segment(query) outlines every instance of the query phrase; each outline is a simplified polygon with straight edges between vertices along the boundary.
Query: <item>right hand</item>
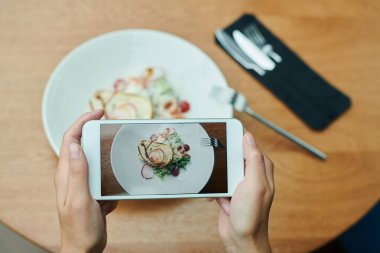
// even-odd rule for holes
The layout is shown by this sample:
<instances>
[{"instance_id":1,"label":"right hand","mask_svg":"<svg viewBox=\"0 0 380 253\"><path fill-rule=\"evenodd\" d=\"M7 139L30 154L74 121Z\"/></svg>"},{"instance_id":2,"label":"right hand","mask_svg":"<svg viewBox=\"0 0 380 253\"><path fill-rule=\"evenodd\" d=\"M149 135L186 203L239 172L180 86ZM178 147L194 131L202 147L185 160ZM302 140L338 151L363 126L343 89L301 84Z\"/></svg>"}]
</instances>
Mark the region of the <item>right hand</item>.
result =
<instances>
[{"instance_id":1,"label":"right hand","mask_svg":"<svg viewBox=\"0 0 380 253\"><path fill-rule=\"evenodd\" d=\"M219 198L215 200L221 208L219 216L219 233L227 252L271 252L268 234L268 227L269 213L274 195L273 163L257 146L251 133L247 132L244 137L245 178L239 184L234 193L231 199L227 198ZM208 199L209 202L215 199Z\"/></svg>"}]
</instances>

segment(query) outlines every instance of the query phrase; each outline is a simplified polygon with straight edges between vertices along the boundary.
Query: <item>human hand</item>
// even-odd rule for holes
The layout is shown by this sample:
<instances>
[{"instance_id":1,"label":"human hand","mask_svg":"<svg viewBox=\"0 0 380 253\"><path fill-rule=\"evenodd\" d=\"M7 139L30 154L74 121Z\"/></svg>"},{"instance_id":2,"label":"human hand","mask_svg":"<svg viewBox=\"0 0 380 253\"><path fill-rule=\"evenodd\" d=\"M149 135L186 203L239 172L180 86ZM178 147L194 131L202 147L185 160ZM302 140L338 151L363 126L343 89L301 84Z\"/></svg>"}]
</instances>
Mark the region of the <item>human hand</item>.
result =
<instances>
[{"instance_id":1,"label":"human hand","mask_svg":"<svg viewBox=\"0 0 380 253\"><path fill-rule=\"evenodd\" d=\"M91 113L83 114L66 132L64 136L61 148L61 152L55 177L56 194L58 211L61 231L61 252L102 252L106 245L107 240L106 225L106 215L113 211L117 205L117 201L108 201L98 202L92 198L89 190L88 179L88 169L87 160L83 151L80 145L83 124L90 120L100 119L104 113L102 109Z\"/></svg>"},{"instance_id":2,"label":"human hand","mask_svg":"<svg viewBox=\"0 0 380 253\"><path fill-rule=\"evenodd\" d=\"M251 133L247 132L244 136L244 141L245 177L238 185L231 199L227 198L220 198L216 199L217 202L221 208L219 215L219 234L228 252L271 252L268 235L268 225L269 213L274 195L273 162L258 148ZM215 199L207 199L211 201Z\"/></svg>"}]
</instances>

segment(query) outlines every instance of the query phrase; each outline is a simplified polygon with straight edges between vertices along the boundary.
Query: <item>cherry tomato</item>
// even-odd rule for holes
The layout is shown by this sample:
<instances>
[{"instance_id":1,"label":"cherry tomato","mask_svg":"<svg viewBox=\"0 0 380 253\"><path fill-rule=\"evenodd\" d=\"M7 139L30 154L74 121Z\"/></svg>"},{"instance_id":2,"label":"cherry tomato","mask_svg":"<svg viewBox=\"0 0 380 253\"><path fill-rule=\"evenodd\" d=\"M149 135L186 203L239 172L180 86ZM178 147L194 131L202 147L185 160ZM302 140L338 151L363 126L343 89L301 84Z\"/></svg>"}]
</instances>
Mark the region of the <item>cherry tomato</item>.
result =
<instances>
[{"instance_id":1,"label":"cherry tomato","mask_svg":"<svg viewBox=\"0 0 380 253\"><path fill-rule=\"evenodd\" d=\"M188 146L190 145L184 144L183 147L185 151L189 151L190 147Z\"/></svg>"},{"instance_id":2,"label":"cherry tomato","mask_svg":"<svg viewBox=\"0 0 380 253\"><path fill-rule=\"evenodd\" d=\"M190 107L190 105L187 101L183 100L185 101L181 101L179 105L181 112L184 113L188 111L189 111Z\"/></svg>"}]
</instances>

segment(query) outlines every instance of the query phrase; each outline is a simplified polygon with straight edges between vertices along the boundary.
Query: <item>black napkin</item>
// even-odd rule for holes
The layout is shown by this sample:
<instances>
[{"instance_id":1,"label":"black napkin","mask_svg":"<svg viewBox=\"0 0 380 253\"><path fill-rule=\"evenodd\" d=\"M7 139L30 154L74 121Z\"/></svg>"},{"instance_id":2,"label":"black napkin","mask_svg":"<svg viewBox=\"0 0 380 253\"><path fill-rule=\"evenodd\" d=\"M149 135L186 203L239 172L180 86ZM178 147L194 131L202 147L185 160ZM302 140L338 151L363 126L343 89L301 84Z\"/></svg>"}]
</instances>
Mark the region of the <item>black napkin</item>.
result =
<instances>
[{"instance_id":1,"label":"black napkin","mask_svg":"<svg viewBox=\"0 0 380 253\"><path fill-rule=\"evenodd\" d=\"M275 36L252 15L245 14L231 25L224 29L231 37L234 30L242 30L250 24L254 24L259 30L265 38L266 42L272 45L273 51L282 57L282 61L276 64L275 69L267 72L264 76L260 76L253 70L246 70L257 79L282 101L302 120L310 127L316 130L321 130L325 128L340 115L350 107L351 103L349 97L339 91L314 71L300 58L279 39ZM223 48L220 44L216 39L217 43Z\"/></svg>"}]
</instances>

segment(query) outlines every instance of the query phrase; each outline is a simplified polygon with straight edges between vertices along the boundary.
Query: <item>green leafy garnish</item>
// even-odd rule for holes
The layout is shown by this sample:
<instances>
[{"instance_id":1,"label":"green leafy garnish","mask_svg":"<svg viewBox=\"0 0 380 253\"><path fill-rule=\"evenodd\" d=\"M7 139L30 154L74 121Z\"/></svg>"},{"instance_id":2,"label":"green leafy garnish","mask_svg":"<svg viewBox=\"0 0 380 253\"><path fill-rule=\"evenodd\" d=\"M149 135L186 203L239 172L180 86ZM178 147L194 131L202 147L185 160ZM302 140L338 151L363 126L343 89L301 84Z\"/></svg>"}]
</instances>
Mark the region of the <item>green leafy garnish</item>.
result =
<instances>
[{"instance_id":1,"label":"green leafy garnish","mask_svg":"<svg viewBox=\"0 0 380 253\"><path fill-rule=\"evenodd\" d=\"M191 156L183 156L178 160L167 165L166 167L160 168L157 167L153 169L154 174L159 177L162 181L166 175L170 175L172 174L172 170L177 169L175 168L184 169L190 162Z\"/></svg>"}]
</instances>

